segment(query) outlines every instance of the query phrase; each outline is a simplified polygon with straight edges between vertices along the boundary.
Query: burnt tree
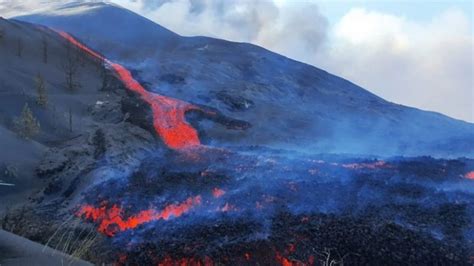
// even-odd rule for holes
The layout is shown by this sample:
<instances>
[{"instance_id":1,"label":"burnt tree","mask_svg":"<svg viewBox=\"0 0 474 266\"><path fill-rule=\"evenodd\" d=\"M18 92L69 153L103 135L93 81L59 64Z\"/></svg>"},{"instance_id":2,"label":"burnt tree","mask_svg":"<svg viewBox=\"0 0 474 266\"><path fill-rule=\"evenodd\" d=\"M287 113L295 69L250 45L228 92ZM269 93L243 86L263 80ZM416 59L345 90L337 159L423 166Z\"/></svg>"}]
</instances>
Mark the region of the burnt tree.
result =
<instances>
[{"instance_id":1,"label":"burnt tree","mask_svg":"<svg viewBox=\"0 0 474 266\"><path fill-rule=\"evenodd\" d=\"M35 79L37 94L37 101L36 99L37 104L41 106L42 107L46 107L48 103L48 99L46 86L45 81L42 75L40 74L39 73Z\"/></svg>"},{"instance_id":2,"label":"burnt tree","mask_svg":"<svg viewBox=\"0 0 474 266\"><path fill-rule=\"evenodd\" d=\"M94 151L94 159L98 159L104 156L104 155L106 151L106 140L104 132L100 129L98 129L95 133L92 140L95 148Z\"/></svg>"},{"instance_id":3,"label":"burnt tree","mask_svg":"<svg viewBox=\"0 0 474 266\"><path fill-rule=\"evenodd\" d=\"M42 39L42 59L44 64L47 64L48 62L48 42L46 36L43 36Z\"/></svg>"},{"instance_id":4,"label":"burnt tree","mask_svg":"<svg viewBox=\"0 0 474 266\"><path fill-rule=\"evenodd\" d=\"M0 28L0 44L1 44L5 36L5 31L1 26Z\"/></svg>"},{"instance_id":5,"label":"burnt tree","mask_svg":"<svg viewBox=\"0 0 474 266\"><path fill-rule=\"evenodd\" d=\"M66 88L71 91L73 91L81 87L77 79L78 72L79 68L79 64L80 54L77 48L68 42L66 45L66 53L62 60L59 67L63 70L65 77Z\"/></svg>"},{"instance_id":6,"label":"burnt tree","mask_svg":"<svg viewBox=\"0 0 474 266\"><path fill-rule=\"evenodd\" d=\"M18 57L22 57L24 48L23 40L20 37L17 41L17 55Z\"/></svg>"},{"instance_id":7,"label":"burnt tree","mask_svg":"<svg viewBox=\"0 0 474 266\"><path fill-rule=\"evenodd\" d=\"M69 131L72 132L73 132L73 123L72 110L70 106L68 114L69 127Z\"/></svg>"},{"instance_id":8,"label":"burnt tree","mask_svg":"<svg viewBox=\"0 0 474 266\"><path fill-rule=\"evenodd\" d=\"M106 59L104 58L100 58L99 61L99 69L101 80L101 89L99 90L103 91L107 90L108 84L109 86L110 78L108 72L108 64Z\"/></svg>"}]
</instances>

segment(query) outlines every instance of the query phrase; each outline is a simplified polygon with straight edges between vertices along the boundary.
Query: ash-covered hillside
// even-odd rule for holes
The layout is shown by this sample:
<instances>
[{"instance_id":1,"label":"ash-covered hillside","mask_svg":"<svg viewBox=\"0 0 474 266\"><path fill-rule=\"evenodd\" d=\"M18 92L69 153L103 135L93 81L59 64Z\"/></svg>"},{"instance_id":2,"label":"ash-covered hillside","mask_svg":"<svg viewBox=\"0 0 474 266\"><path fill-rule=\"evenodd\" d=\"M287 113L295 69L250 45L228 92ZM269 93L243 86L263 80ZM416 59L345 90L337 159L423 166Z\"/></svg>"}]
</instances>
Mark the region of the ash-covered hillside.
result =
<instances>
[{"instance_id":1,"label":"ash-covered hillside","mask_svg":"<svg viewBox=\"0 0 474 266\"><path fill-rule=\"evenodd\" d=\"M34 169L47 149L90 130L94 127L94 121L90 114L98 101L107 101L110 93L101 90L102 86L101 65L85 57L53 32L47 29L30 25L26 23L12 20L0 19L0 144L1 148L0 155L2 175L0 179L15 186L10 187L0 186L0 192L2 199L1 210L22 202L19 198L20 193L25 200L33 188L42 184L35 176ZM26 107L31 115L31 119L25 122L22 114ZM68 76L70 76L73 87L68 86Z\"/></svg>"},{"instance_id":2,"label":"ash-covered hillside","mask_svg":"<svg viewBox=\"0 0 474 266\"><path fill-rule=\"evenodd\" d=\"M200 129L203 141L214 146L254 145L314 152L331 152L357 154L402 155L466 156L474 154L474 125L436 113L423 111L388 102L348 81L314 67L292 60L259 47L244 43L237 43L205 37L182 37L136 14L116 6L102 3L71 4L49 12L20 17L18 19L45 25L71 33L86 44L110 59L119 62L132 70L134 75L148 90L196 104L215 108L227 116L248 122L251 126L243 132L230 130L205 120L194 124Z\"/></svg>"},{"instance_id":3,"label":"ash-covered hillside","mask_svg":"<svg viewBox=\"0 0 474 266\"><path fill-rule=\"evenodd\" d=\"M153 138L125 121L120 103L124 95L121 86L100 62L86 56L56 33L49 29L23 22L0 18L0 209L0 216L3 217L12 210L23 209L30 207L35 208L31 204L38 199L37 194L44 195L45 191L51 190L51 181L38 178L38 167L43 163L60 165L66 157L75 154L96 154L98 149L80 149L97 143L97 135L102 127L106 133L111 124L121 124L122 134L130 139L130 131ZM0 230L0 265L61 265L67 262L73 265L91 265L61 253L4 232ZM45 152L57 149L70 149L68 154L59 154L49 161L44 161ZM82 169L74 169L73 172L79 173ZM5 229L5 222L0 226Z\"/></svg>"}]
</instances>

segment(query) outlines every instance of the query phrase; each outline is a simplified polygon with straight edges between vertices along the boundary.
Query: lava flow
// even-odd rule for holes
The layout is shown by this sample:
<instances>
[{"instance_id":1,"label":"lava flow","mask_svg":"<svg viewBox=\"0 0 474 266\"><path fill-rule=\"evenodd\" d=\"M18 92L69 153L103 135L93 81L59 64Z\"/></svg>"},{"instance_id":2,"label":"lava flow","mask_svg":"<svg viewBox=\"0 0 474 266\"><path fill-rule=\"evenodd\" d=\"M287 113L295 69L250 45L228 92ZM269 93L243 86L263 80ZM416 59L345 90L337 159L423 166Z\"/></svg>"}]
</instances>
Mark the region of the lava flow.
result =
<instances>
[{"instance_id":1,"label":"lava flow","mask_svg":"<svg viewBox=\"0 0 474 266\"><path fill-rule=\"evenodd\" d=\"M313 255L310 255L307 262L300 261L296 261L282 255L280 252L276 251L276 253L275 258L278 263L279 264L283 266L311 266L315 264L315 259ZM292 244L290 244L288 249L283 252L289 255L290 255L296 251L296 245Z\"/></svg>"},{"instance_id":2,"label":"lava flow","mask_svg":"<svg viewBox=\"0 0 474 266\"><path fill-rule=\"evenodd\" d=\"M465 174L465 178L469 179L474 180L474 171L471 171Z\"/></svg>"},{"instance_id":3,"label":"lava flow","mask_svg":"<svg viewBox=\"0 0 474 266\"><path fill-rule=\"evenodd\" d=\"M214 188L212 192L213 196L216 198L218 198L224 195L225 193L225 191L219 188Z\"/></svg>"},{"instance_id":4,"label":"lava flow","mask_svg":"<svg viewBox=\"0 0 474 266\"><path fill-rule=\"evenodd\" d=\"M91 205L83 205L76 213L76 215L95 222L99 224L98 230L104 234L111 237L117 233L123 231L136 228L140 225L157 220L167 220L173 217L179 217L197 205L201 205L201 197L199 196L187 198L187 200L179 204L171 204L165 207L161 212L153 209L144 210L133 216L124 219L123 210L120 206L114 205L109 209L104 203L101 207L97 208Z\"/></svg>"},{"instance_id":5,"label":"lava flow","mask_svg":"<svg viewBox=\"0 0 474 266\"><path fill-rule=\"evenodd\" d=\"M123 66L117 63L113 63L91 49L81 43L69 34L65 32L57 32L73 45L91 56L104 61L114 70L118 77L123 83L127 89L139 94L142 99L150 105L153 115L153 125L155 130L169 148L177 150L200 146L200 141L197 131L185 121L185 113L190 110L199 110L199 108L193 105L180 100L152 93L148 91L137 81L133 77L130 71Z\"/></svg>"},{"instance_id":6,"label":"lava flow","mask_svg":"<svg viewBox=\"0 0 474 266\"><path fill-rule=\"evenodd\" d=\"M203 258L205 259L185 258L175 260L170 257L166 257L164 260L158 263L158 266L173 266L177 265L192 266L213 266L214 264L212 260L208 257Z\"/></svg>"}]
</instances>

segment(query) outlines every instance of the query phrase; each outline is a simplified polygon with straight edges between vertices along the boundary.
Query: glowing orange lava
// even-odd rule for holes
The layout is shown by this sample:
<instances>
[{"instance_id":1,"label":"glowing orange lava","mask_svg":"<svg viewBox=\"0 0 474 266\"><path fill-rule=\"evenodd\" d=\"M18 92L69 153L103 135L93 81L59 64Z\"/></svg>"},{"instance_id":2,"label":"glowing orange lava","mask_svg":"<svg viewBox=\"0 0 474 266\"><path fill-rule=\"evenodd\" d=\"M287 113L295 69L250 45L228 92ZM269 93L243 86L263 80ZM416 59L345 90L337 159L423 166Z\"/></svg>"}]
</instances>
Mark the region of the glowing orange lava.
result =
<instances>
[{"instance_id":1,"label":"glowing orange lava","mask_svg":"<svg viewBox=\"0 0 474 266\"><path fill-rule=\"evenodd\" d=\"M219 188L214 188L212 192L214 197L217 198L218 198L224 195L225 193L225 191Z\"/></svg>"},{"instance_id":2,"label":"glowing orange lava","mask_svg":"<svg viewBox=\"0 0 474 266\"><path fill-rule=\"evenodd\" d=\"M235 211L239 210L233 205L228 203L224 203L226 204L222 207L217 209L219 210L217 211L226 212Z\"/></svg>"},{"instance_id":3,"label":"glowing orange lava","mask_svg":"<svg viewBox=\"0 0 474 266\"><path fill-rule=\"evenodd\" d=\"M212 260L208 257L206 257L202 260L203 259L185 258L177 259L173 259L170 257L166 257L164 260L159 263L158 262L158 266L213 266L214 264Z\"/></svg>"},{"instance_id":4,"label":"glowing orange lava","mask_svg":"<svg viewBox=\"0 0 474 266\"><path fill-rule=\"evenodd\" d=\"M315 259L313 255L309 255L307 262L293 260L287 257L283 256L280 252L276 251L275 258L278 263L283 266L310 266L314 265ZM297 251L296 250L297 248L295 244L291 243L288 245L288 249L284 250L283 254L287 254L288 255L292 254Z\"/></svg>"},{"instance_id":5,"label":"glowing orange lava","mask_svg":"<svg viewBox=\"0 0 474 266\"><path fill-rule=\"evenodd\" d=\"M282 256L278 253L276 255L276 260L283 266L293 266L292 262L288 259Z\"/></svg>"},{"instance_id":6,"label":"glowing orange lava","mask_svg":"<svg viewBox=\"0 0 474 266\"><path fill-rule=\"evenodd\" d=\"M278 263L283 266L302 266L313 265L308 263L308 264L298 261L294 261L281 255L277 252L275 257Z\"/></svg>"},{"instance_id":7,"label":"glowing orange lava","mask_svg":"<svg viewBox=\"0 0 474 266\"><path fill-rule=\"evenodd\" d=\"M199 146L201 145L197 131L190 125L186 122L185 113L190 110L199 110L199 108L193 105L180 100L152 93L148 91L137 81L133 77L129 70L119 64L109 61L77 40L66 32L57 32L64 38L76 47L93 57L104 61L114 70L118 77L124 84L126 88L140 95L141 98L150 105L153 115L153 125L155 130L169 148L178 150Z\"/></svg>"},{"instance_id":8,"label":"glowing orange lava","mask_svg":"<svg viewBox=\"0 0 474 266\"><path fill-rule=\"evenodd\" d=\"M158 220L167 220L173 217L179 217L197 205L201 205L201 197L199 196L189 198L185 201L179 204L171 204L167 206L161 211L150 209L142 211L135 215L125 218L124 217L122 208L116 205L114 205L110 208L104 205L98 208L91 205L82 206L79 211L76 212L76 215L95 222L99 224L98 230L108 236L113 236L118 232L119 232L135 228L139 225Z\"/></svg>"},{"instance_id":9,"label":"glowing orange lava","mask_svg":"<svg viewBox=\"0 0 474 266\"><path fill-rule=\"evenodd\" d=\"M251 258L251 254L249 253L245 253L244 256L247 261L249 261Z\"/></svg>"},{"instance_id":10,"label":"glowing orange lava","mask_svg":"<svg viewBox=\"0 0 474 266\"><path fill-rule=\"evenodd\" d=\"M464 177L468 179L474 180L474 171L469 171L471 172L466 173Z\"/></svg>"}]
</instances>

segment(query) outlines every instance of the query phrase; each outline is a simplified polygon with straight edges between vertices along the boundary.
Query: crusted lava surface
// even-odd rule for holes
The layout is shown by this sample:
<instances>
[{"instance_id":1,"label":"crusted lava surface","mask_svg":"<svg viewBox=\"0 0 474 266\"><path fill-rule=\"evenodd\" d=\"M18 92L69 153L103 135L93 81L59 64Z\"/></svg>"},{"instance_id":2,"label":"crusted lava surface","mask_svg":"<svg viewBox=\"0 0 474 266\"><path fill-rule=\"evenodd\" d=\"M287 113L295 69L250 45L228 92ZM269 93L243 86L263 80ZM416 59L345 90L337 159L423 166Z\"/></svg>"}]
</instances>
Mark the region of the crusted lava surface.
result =
<instances>
[{"instance_id":1,"label":"crusted lava surface","mask_svg":"<svg viewBox=\"0 0 474 266\"><path fill-rule=\"evenodd\" d=\"M435 264L468 265L472 250L472 233L474 197L458 186L462 183L470 184L471 180L464 176L474 165L474 161L466 159L450 160L433 159L428 157L417 158L359 159L342 156L317 155L311 156L256 148L249 150L232 151L202 147L184 152L165 149L154 150L124 174L116 175L110 171L96 172L87 186L79 186L75 199L56 192L51 200L38 203L34 211L22 210L22 214L12 214L3 222L5 227L41 242L63 247L70 238L69 250L88 242L92 247L80 256L95 263L114 263L121 265L319 265L327 261L352 265L409 264L430 265ZM19 225L37 220L38 228L33 232ZM68 208L58 202L72 201Z\"/></svg>"}]
</instances>

